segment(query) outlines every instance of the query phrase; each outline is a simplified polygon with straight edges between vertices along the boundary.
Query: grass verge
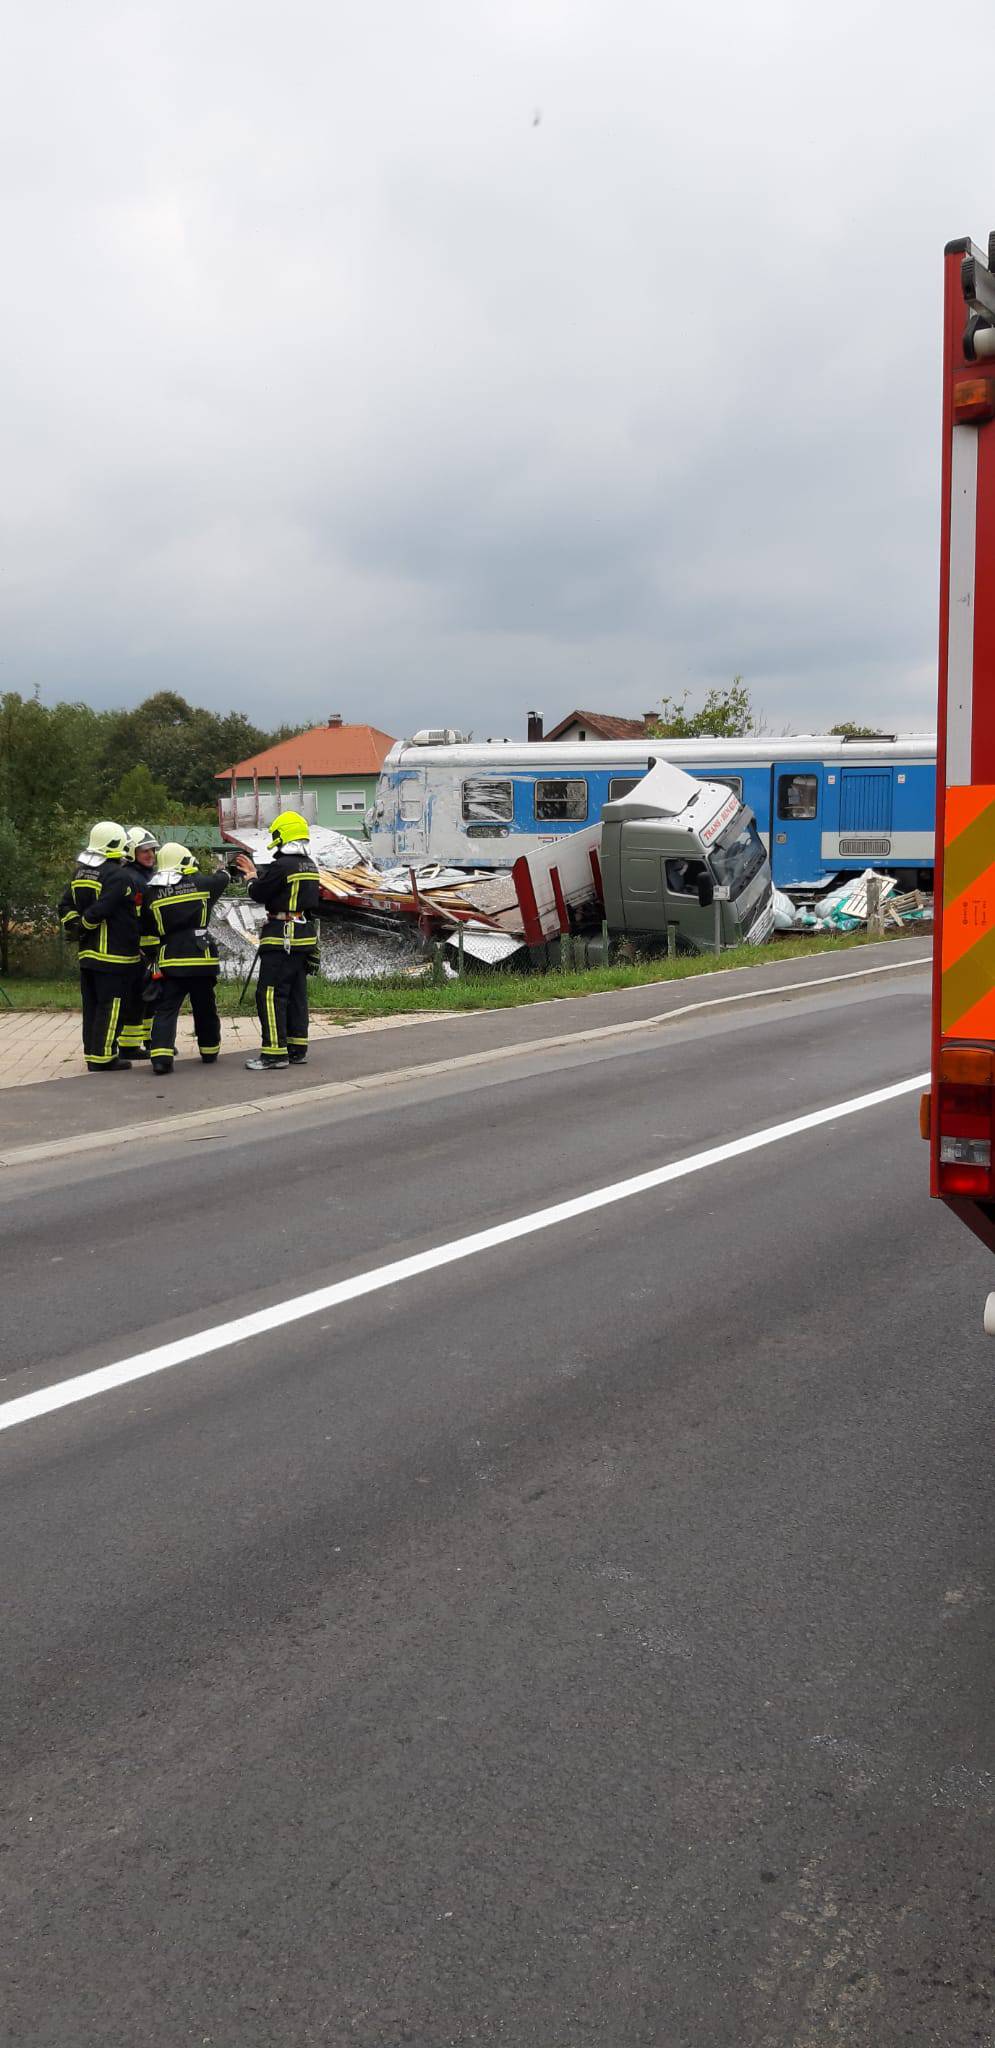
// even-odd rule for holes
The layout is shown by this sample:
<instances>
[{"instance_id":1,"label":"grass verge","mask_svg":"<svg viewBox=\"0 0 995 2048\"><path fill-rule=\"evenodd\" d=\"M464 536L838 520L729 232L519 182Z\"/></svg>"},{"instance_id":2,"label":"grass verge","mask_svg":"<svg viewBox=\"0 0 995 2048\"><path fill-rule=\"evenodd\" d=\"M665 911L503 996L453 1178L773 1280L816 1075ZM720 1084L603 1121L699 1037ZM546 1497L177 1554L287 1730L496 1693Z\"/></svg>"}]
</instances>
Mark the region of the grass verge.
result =
<instances>
[{"instance_id":1,"label":"grass verge","mask_svg":"<svg viewBox=\"0 0 995 2048\"><path fill-rule=\"evenodd\" d=\"M869 944L865 933L838 936L786 937L770 946L733 948L719 956L686 956L673 961L665 957L627 965L529 975L509 971L465 975L465 979L436 985L428 979L399 974L372 981L330 982L319 976L309 980L310 1008L343 1022L402 1014L490 1009L575 997L699 976L731 968L749 967L817 954L832 954ZM10 976L3 985L15 1010L75 1010L80 995L76 981ZM239 983L224 982L217 987L221 1015L237 1014ZM251 989L242 1010L251 1014L253 1005ZM0 999L0 1018L7 1008Z\"/></svg>"}]
</instances>

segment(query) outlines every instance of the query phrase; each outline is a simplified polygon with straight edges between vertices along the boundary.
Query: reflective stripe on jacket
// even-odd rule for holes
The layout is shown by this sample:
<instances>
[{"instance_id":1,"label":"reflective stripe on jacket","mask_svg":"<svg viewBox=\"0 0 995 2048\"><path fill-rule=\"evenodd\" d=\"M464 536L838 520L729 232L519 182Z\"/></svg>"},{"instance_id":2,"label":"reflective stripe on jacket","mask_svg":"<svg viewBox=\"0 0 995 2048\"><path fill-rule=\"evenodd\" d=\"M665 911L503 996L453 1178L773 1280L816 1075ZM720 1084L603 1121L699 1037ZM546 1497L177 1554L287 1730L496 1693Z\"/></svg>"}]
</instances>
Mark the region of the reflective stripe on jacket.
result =
<instances>
[{"instance_id":1,"label":"reflective stripe on jacket","mask_svg":"<svg viewBox=\"0 0 995 2048\"><path fill-rule=\"evenodd\" d=\"M267 951L279 949L289 953L314 952L318 941L317 913L320 897L317 867L310 855L291 849L277 855L248 885L248 896L266 910L267 916L260 937L260 947Z\"/></svg>"},{"instance_id":2,"label":"reflective stripe on jacket","mask_svg":"<svg viewBox=\"0 0 995 2048\"><path fill-rule=\"evenodd\" d=\"M144 909L142 946L147 960L153 959L158 972L165 974L205 973L216 977L219 967L217 950L207 928L213 905L228 886L229 877L223 869L209 876L191 875L169 883L153 883L147 894Z\"/></svg>"},{"instance_id":3,"label":"reflective stripe on jacket","mask_svg":"<svg viewBox=\"0 0 995 2048\"><path fill-rule=\"evenodd\" d=\"M95 866L92 857L83 855L59 903L60 922L65 935L79 941L79 962L90 967L114 969L136 965L140 962L138 911L135 892L119 861L107 858Z\"/></svg>"}]
</instances>

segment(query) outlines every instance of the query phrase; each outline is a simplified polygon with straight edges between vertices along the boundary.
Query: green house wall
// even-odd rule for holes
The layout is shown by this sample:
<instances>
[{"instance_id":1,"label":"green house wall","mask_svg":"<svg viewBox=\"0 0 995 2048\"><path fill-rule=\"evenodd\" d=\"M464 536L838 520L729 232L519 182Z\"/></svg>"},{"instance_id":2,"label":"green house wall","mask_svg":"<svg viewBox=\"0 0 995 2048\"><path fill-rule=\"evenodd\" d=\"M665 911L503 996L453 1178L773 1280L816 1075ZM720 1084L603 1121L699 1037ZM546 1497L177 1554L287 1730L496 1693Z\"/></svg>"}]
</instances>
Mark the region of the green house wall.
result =
<instances>
[{"instance_id":1,"label":"green house wall","mask_svg":"<svg viewBox=\"0 0 995 2048\"><path fill-rule=\"evenodd\" d=\"M318 824L356 837L365 837L365 813L373 803L377 781L376 774L363 775L344 775L329 778L312 776L304 779L305 792L316 792L318 801ZM281 795L285 808L294 808L297 792L296 778L282 777L281 782ZM339 809L339 797L346 793L352 796L362 796L362 805L359 809L345 810ZM258 786L260 793L268 795L275 792L275 778L259 776ZM237 789L240 796L251 795L254 786L251 778L238 778Z\"/></svg>"}]
</instances>

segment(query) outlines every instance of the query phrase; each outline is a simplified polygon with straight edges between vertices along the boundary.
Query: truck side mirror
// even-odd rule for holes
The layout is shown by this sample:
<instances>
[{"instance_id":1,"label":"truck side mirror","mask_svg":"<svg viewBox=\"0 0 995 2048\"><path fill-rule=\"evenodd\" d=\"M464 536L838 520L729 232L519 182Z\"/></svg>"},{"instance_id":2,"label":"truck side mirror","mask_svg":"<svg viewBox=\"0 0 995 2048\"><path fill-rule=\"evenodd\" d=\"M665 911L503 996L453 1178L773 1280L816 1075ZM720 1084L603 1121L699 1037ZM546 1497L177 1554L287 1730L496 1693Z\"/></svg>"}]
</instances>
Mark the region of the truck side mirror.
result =
<instances>
[{"instance_id":1,"label":"truck side mirror","mask_svg":"<svg viewBox=\"0 0 995 2048\"><path fill-rule=\"evenodd\" d=\"M709 908L714 903L714 882L710 873L705 869L699 876L697 880L697 892L699 904L703 908Z\"/></svg>"}]
</instances>

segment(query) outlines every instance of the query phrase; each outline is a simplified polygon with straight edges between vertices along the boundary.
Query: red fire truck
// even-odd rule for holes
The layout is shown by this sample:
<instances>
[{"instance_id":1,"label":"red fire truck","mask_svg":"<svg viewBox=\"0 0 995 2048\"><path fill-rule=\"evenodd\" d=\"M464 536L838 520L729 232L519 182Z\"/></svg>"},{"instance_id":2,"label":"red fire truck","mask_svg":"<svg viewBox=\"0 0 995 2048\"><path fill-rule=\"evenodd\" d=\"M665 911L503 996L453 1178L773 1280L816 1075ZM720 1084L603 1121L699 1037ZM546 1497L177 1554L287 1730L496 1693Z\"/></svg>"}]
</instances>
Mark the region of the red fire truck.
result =
<instances>
[{"instance_id":1,"label":"red fire truck","mask_svg":"<svg viewBox=\"0 0 995 2048\"><path fill-rule=\"evenodd\" d=\"M948 243L944 260L943 431L938 736L931 1090L922 1103L921 1128L931 1147L931 1191L995 1252L995 233L985 254L968 239ZM995 1335L995 1293L985 1310L985 1328Z\"/></svg>"}]
</instances>

